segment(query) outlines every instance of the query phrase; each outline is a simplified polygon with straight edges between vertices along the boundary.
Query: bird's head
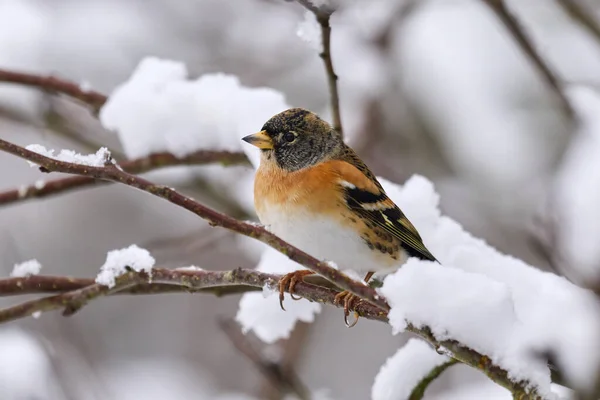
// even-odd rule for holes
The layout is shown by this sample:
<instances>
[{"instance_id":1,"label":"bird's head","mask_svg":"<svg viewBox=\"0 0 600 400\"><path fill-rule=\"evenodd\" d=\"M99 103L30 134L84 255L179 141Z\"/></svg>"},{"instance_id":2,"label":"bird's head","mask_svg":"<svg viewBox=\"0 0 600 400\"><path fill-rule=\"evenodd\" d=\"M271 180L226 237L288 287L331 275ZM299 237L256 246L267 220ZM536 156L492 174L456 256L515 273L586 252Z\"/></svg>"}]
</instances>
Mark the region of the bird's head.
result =
<instances>
[{"instance_id":1,"label":"bird's head","mask_svg":"<svg viewBox=\"0 0 600 400\"><path fill-rule=\"evenodd\" d=\"M344 145L341 135L336 131L325 121L321 119L315 114L307 110L299 108L292 108L275 115L264 124L260 132L244 137L243 140L261 149L263 153L263 159L274 161L283 169L290 171L294 171L320 163L329 159L342 149Z\"/></svg>"}]
</instances>

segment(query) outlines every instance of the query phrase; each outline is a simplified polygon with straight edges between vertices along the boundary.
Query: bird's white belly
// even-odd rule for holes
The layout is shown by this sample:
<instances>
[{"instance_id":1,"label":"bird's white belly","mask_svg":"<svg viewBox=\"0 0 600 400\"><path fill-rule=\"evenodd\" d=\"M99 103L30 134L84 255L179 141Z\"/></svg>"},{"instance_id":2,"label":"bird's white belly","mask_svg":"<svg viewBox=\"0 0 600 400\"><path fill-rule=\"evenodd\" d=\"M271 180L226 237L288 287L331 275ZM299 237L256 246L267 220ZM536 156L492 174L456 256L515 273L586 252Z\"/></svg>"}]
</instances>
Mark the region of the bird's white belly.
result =
<instances>
[{"instance_id":1,"label":"bird's white belly","mask_svg":"<svg viewBox=\"0 0 600 400\"><path fill-rule=\"evenodd\" d=\"M312 214L308 211L302 212L286 212L278 207L267 207L259 217L262 223L272 232L286 241L320 260L332 261L343 270L349 269L361 274L371 271L391 271L398 267L391 268L387 265L381 265L381 260L376 259L376 254L370 250L358 234L347 226L343 226L336 221L325 216Z\"/></svg>"}]
</instances>

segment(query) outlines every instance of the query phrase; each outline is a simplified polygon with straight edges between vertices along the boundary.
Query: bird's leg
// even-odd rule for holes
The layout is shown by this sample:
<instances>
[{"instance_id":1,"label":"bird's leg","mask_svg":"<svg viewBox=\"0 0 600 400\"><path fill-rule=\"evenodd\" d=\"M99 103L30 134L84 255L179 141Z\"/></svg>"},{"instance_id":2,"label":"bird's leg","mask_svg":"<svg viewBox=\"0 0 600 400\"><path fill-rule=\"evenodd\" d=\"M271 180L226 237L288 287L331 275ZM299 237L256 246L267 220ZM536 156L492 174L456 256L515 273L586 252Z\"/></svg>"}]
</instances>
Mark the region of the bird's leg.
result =
<instances>
[{"instance_id":1,"label":"bird's leg","mask_svg":"<svg viewBox=\"0 0 600 400\"><path fill-rule=\"evenodd\" d=\"M343 300L344 308L344 321L347 327L351 328L357 324L359 317L358 313L356 311L354 312L355 318L354 322L351 324L348 323L349 310L354 307L355 302L363 301L359 297L353 294L348 291L342 291L335 296L334 300L334 304L339 305ZM368 272L363 280L368 283L368 280L373 276L374 272Z\"/></svg>"},{"instance_id":2,"label":"bird's leg","mask_svg":"<svg viewBox=\"0 0 600 400\"><path fill-rule=\"evenodd\" d=\"M294 290L295 286L299 281L303 281L303 276L314 275L314 272L307 270L298 270L291 273L284 275L279 281L279 295L280 305L281 309L285 311L283 304L285 291L287 290L293 300L300 300L300 297L294 297Z\"/></svg>"}]
</instances>

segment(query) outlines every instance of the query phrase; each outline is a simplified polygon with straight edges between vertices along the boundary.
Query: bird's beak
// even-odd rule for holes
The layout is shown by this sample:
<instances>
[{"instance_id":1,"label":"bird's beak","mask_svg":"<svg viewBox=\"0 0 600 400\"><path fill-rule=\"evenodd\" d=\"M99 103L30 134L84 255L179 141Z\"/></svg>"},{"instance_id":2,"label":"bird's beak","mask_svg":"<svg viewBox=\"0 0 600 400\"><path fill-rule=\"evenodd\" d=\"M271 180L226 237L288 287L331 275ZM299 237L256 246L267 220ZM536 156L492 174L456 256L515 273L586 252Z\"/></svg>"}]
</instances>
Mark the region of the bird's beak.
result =
<instances>
[{"instance_id":1,"label":"bird's beak","mask_svg":"<svg viewBox=\"0 0 600 400\"><path fill-rule=\"evenodd\" d=\"M260 132L250 135L244 137L241 139L252 145L264 150L273 149L273 142L272 140L265 131L260 131Z\"/></svg>"}]
</instances>

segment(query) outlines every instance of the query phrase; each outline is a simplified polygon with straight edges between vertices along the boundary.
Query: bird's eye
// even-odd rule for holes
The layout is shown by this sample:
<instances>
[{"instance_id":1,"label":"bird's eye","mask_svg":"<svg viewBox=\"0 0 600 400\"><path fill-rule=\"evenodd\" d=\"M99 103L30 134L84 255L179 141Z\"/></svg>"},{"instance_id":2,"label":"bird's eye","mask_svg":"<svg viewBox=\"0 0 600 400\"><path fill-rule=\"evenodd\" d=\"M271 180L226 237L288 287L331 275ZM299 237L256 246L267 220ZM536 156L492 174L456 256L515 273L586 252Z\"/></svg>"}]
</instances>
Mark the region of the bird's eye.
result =
<instances>
[{"instance_id":1,"label":"bird's eye","mask_svg":"<svg viewBox=\"0 0 600 400\"><path fill-rule=\"evenodd\" d=\"M291 132L286 132L283 137L285 141L289 143L293 142L296 138L296 136L295 134Z\"/></svg>"}]
</instances>

